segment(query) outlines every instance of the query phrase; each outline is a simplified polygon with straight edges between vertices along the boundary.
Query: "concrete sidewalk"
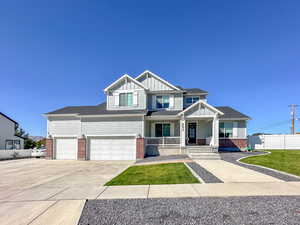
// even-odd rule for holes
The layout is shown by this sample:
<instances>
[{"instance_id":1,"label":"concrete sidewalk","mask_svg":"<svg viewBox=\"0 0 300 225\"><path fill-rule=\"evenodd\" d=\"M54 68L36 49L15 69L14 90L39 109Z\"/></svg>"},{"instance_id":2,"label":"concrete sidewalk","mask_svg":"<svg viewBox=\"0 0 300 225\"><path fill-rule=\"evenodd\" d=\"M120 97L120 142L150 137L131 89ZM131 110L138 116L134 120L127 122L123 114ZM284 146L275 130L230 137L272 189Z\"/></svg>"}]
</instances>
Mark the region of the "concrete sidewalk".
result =
<instances>
[{"instance_id":1,"label":"concrete sidewalk","mask_svg":"<svg viewBox=\"0 0 300 225\"><path fill-rule=\"evenodd\" d=\"M199 184L183 184L161 185L151 185L129 186L114 186L108 187L99 195L97 199L120 199L147 198L164 198L197 197L208 197L213 196L217 197L240 196L274 196L281 195L283 196L300 195L300 182L261 182L257 183L251 182L246 182L244 183L221 183Z\"/></svg>"},{"instance_id":2,"label":"concrete sidewalk","mask_svg":"<svg viewBox=\"0 0 300 225\"><path fill-rule=\"evenodd\" d=\"M225 183L247 182L283 182L283 180L278 179L265 174L260 173L253 170L230 163L223 160L196 160L194 161L220 179Z\"/></svg>"}]
</instances>

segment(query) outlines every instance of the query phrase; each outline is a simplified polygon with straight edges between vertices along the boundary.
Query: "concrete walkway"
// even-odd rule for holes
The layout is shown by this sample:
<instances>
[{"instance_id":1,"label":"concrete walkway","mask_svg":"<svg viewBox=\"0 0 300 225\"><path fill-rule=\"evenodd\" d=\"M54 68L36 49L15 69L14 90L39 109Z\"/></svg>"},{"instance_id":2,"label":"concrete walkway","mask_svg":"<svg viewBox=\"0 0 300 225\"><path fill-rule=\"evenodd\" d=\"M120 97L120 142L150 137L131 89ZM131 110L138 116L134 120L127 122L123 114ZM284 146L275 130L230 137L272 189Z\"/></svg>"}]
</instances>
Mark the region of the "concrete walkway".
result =
<instances>
[{"instance_id":1,"label":"concrete walkway","mask_svg":"<svg viewBox=\"0 0 300 225\"><path fill-rule=\"evenodd\" d=\"M225 183L249 182L283 182L283 180L278 179L265 174L260 173L253 170L249 169L230 163L223 160L196 160L194 161L220 179Z\"/></svg>"}]
</instances>

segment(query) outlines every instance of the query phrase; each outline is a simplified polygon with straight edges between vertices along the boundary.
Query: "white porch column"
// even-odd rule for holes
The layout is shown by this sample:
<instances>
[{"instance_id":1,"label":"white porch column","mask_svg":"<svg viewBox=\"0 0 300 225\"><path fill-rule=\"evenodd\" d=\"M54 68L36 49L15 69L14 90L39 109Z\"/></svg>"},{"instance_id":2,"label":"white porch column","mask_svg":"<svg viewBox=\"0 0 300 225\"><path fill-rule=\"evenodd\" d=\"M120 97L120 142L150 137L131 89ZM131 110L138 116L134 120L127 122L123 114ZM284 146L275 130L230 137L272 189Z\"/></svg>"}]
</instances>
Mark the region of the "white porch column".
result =
<instances>
[{"instance_id":1,"label":"white porch column","mask_svg":"<svg viewBox=\"0 0 300 225\"><path fill-rule=\"evenodd\" d=\"M218 148L219 146L219 119L217 113L214 117L213 121L212 130L212 141L211 143L214 148Z\"/></svg>"},{"instance_id":2,"label":"white porch column","mask_svg":"<svg viewBox=\"0 0 300 225\"><path fill-rule=\"evenodd\" d=\"M180 145L181 147L185 147L185 135L186 137L185 130L185 120L183 116L180 121L180 143L181 141Z\"/></svg>"}]
</instances>

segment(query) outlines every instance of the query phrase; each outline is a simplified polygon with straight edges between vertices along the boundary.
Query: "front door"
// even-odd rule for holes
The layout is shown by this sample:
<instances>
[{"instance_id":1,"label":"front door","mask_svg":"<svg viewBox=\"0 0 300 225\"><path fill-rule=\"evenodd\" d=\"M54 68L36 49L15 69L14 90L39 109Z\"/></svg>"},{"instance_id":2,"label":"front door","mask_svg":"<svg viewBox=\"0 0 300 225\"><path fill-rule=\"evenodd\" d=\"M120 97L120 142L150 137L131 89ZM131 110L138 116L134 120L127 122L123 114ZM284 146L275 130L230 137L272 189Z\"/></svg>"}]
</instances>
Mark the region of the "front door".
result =
<instances>
[{"instance_id":1,"label":"front door","mask_svg":"<svg viewBox=\"0 0 300 225\"><path fill-rule=\"evenodd\" d=\"M188 144L196 144L196 130L197 124L195 123L188 123Z\"/></svg>"}]
</instances>

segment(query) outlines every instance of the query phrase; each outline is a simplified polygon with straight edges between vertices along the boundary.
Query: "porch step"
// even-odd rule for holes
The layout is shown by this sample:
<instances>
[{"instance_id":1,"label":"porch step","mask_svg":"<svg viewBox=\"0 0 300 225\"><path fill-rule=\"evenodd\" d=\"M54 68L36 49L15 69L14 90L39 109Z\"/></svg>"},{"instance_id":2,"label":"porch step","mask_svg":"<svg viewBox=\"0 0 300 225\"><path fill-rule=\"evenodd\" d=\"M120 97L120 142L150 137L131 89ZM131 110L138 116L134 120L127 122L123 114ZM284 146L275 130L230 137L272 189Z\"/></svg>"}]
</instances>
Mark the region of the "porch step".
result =
<instances>
[{"instance_id":1,"label":"porch step","mask_svg":"<svg viewBox=\"0 0 300 225\"><path fill-rule=\"evenodd\" d=\"M212 147L208 146L188 146L187 148L187 152L190 153L207 153L216 152Z\"/></svg>"},{"instance_id":2,"label":"porch step","mask_svg":"<svg viewBox=\"0 0 300 225\"><path fill-rule=\"evenodd\" d=\"M219 154L220 153L208 152L204 152L202 153L190 153L188 154L190 158L195 159L211 160L220 160L221 158Z\"/></svg>"}]
</instances>

